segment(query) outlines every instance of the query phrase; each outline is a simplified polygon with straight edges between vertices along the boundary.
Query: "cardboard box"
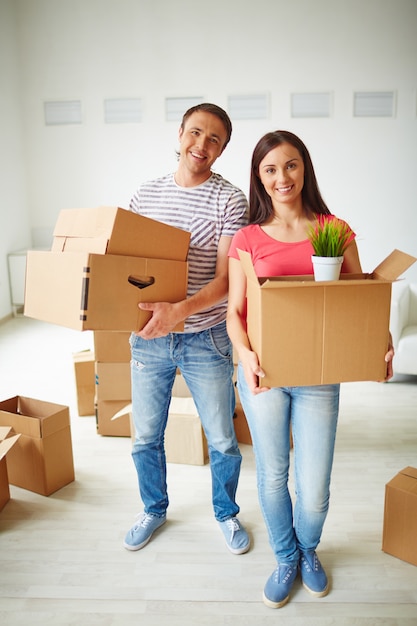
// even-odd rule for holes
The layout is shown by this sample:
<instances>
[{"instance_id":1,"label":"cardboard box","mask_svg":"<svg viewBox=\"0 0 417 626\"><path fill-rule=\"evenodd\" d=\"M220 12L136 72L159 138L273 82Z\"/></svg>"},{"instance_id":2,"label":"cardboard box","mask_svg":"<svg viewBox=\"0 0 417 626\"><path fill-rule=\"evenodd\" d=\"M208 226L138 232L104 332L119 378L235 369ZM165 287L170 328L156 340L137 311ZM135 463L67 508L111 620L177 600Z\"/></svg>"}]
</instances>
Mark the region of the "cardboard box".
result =
<instances>
[{"instance_id":1,"label":"cardboard box","mask_svg":"<svg viewBox=\"0 0 417 626\"><path fill-rule=\"evenodd\" d=\"M166 459L168 463L176 463L194 465L204 465L208 460L208 447L197 409L192 398L188 397L172 397L170 405L167 425L165 433L165 445Z\"/></svg>"},{"instance_id":2,"label":"cardboard box","mask_svg":"<svg viewBox=\"0 0 417 626\"><path fill-rule=\"evenodd\" d=\"M131 356L129 340L131 333L127 331L126 332L110 331L94 331L94 351L96 360L100 362L130 362Z\"/></svg>"},{"instance_id":3,"label":"cardboard box","mask_svg":"<svg viewBox=\"0 0 417 626\"><path fill-rule=\"evenodd\" d=\"M6 459L6 455L20 437L19 434L9 437L8 436L11 430L10 427L1 426L0 429L0 512L10 499L10 493Z\"/></svg>"},{"instance_id":4,"label":"cardboard box","mask_svg":"<svg viewBox=\"0 0 417 626\"><path fill-rule=\"evenodd\" d=\"M235 385L236 395L236 406L234 416L234 426L237 439L239 443L252 444L252 441L249 429L244 412L239 400L236 386ZM174 384L172 392L172 397L183 398L191 398L191 394L181 373L178 371Z\"/></svg>"},{"instance_id":5,"label":"cardboard box","mask_svg":"<svg viewBox=\"0 0 417 626\"><path fill-rule=\"evenodd\" d=\"M17 396L0 402L0 426L11 426L14 432L22 435L7 455L7 464L10 484L47 496L74 480L74 470L69 411L68 407L35 399Z\"/></svg>"},{"instance_id":6,"label":"cardboard box","mask_svg":"<svg viewBox=\"0 0 417 626\"><path fill-rule=\"evenodd\" d=\"M152 315L138 309L138 302L177 301L185 298L187 291L187 259L190 233L117 207L99 207L92 209L67 209L60 212L54 232L52 251L29 251L27 255L24 315L79 330L129 331L140 330ZM183 330L183 323L176 330Z\"/></svg>"},{"instance_id":7,"label":"cardboard box","mask_svg":"<svg viewBox=\"0 0 417 626\"><path fill-rule=\"evenodd\" d=\"M113 400L124 400L127 405L131 400L131 381L130 362L126 363L118 363L96 362L95 367L96 393L96 401Z\"/></svg>"},{"instance_id":8,"label":"cardboard box","mask_svg":"<svg viewBox=\"0 0 417 626\"><path fill-rule=\"evenodd\" d=\"M185 464L192 465L203 465L207 463L209 459L207 441L199 418L197 409L191 397L172 397L171 400L167 424L165 432L165 450L167 463ZM132 414L132 405L127 407L130 412L131 434L133 444L135 440L135 431Z\"/></svg>"},{"instance_id":9,"label":"cardboard box","mask_svg":"<svg viewBox=\"0 0 417 626\"><path fill-rule=\"evenodd\" d=\"M172 390L172 397L191 397L191 393L186 383L184 378L178 369L175 379L174 384Z\"/></svg>"},{"instance_id":10,"label":"cardboard box","mask_svg":"<svg viewBox=\"0 0 417 626\"><path fill-rule=\"evenodd\" d=\"M190 237L190 233L140 215L122 208L101 206L93 208L64 209L60 211L54 231L52 250L58 252L87 252L100 254L135 256L186 261Z\"/></svg>"},{"instance_id":11,"label":"cardboard box","mask_svg":"<svg viewBox=\"0 0 417 626\"><path fill-rule=\"evenodd\" d=\"M100 400L96 401L96 416L97 434L104 436L112 436L131 437L130 414L131 405L130 401L121 399L117 400Z\"/></svg>"},{"instance_id":12,"label":"cardboard box","mask_svg":"<svg viewBox=\"0 0 417 626\"><path fill-rule=\"evenodd\" d=\"M152 313L138 309L139 302L154 302L161 301L174 302L184 299L187 293L187 263L183 261L144 258L128 256L91 254L86 252L67 253L33 250L27 252L26 280L24 314L29 317L79 330L102 330L131 331L141 329L150 318ZM151 283L143 288L139 288L128 281L130 277L144 279ZM183 324L178 326L177 330L183 329Z\"/></svg>"},{"instance_id":13,"label":"cardboard box","mask_svg":"<svg viewBox=\"0 0 417 626\"><path fill-rule=\"evenodd\" d=\"M385 489L385 498L383 532L382 550L387 553L409 563L417 565L417 468L406 467L387 483Z\"/></svg>"},{"instance_id":14,"label":"cardboard box","mask_svg":"<svg viewBox=\"0 0 417 626\"><path fill-rule=\"evenodd\" d=\"M262 383L266 386L291 386L328 384L353 381L384 380L386 373L384 358L388 347L391 294L391 283L416 261L416 258L396 250L370 274L350 275L342 274L340 281L314 282L314 276L258 278L255 273L250 256L247 252L239 251L240 259L247 278L247 312L248 334L253 350L257 353L266 375Z\"/></svg>"},{"instance_id":15,"label":"cardboard box","mask_svg":"<svg viewBox=\"0 0 417 626\"><path fill-rule=\"evenodd\" d=\"M243 408L241 404L237 403L235 408L234 417L233 421L237 440L240 443L252 445L252 440L249 428Z\"/></svg>"},{"instance_id":16,"label":"cardboard box","mask_svg":"<svg viewBox=\"0 0 417 626\"><path fill-rule=\"evenodd\" d=\"M73 354L75 380L76 384L78 416L89 416L94 415L95 411L94 403L95 393L95 362L94 353L90 349Z\"/></svg>"}]
</instances>

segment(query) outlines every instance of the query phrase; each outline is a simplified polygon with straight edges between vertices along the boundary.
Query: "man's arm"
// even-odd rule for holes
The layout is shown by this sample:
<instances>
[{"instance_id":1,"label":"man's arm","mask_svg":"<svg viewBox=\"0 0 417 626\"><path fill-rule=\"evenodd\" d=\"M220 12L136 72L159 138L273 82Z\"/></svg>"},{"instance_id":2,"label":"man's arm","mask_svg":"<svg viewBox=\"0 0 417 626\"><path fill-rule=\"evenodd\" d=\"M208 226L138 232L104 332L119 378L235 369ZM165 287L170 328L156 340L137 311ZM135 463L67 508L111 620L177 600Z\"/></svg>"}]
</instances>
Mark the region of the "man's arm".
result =
<instances>
[{"instance_id":1,"label":"man's arm","mask_svg":"<svg viewBox=\"0 0 417 626\"><path fill-rule=\"evenodd\" d=\"M142 310L152 311L152 317L141 331L136 334L145 339L150 339L165 336L175 328L178 323L184 320L193 314L208 308L227 297L228 287L228 252L231 241L231 237L221 236L219 242L217 253L216 270L214 278L206 285L197 292L188 298L176 303L159 302L155 303L140 303L139 306Z\"/></svg>"}]
</instances>

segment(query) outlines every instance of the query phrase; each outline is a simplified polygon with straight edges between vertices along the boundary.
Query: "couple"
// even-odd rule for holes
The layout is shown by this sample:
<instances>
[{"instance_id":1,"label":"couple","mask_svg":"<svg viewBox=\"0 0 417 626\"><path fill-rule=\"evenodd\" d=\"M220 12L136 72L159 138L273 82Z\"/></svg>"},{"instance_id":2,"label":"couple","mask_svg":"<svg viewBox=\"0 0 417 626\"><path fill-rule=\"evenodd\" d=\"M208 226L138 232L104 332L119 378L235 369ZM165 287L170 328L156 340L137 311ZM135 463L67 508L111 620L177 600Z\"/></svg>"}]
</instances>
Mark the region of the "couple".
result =
<instances>
[{"instance_id":1,"label":"couple","mask_svg":"<svg viewBox=\"0 0 417 626\"><path fill-rule=\"evenodd\" d=\"M239 555L250 550L250 537L239 519L236 493L242 460L233 426L235 395L233 380L232 340L238 356L238 390L251 432L256 460L259 500L277 566L264 587L263 600L268 607L279 608L287 602L298 571L306 589L319 598L328 592L327 576L316 554L329 504L329 489L339 405L339 385L267 389L260 385L263 373L256 354L252 351L245 329L246 281L238 259L237 248L250 252L257 275L312 274L311 245L307 238L308 227L319 214L333 219L319 191L308 149L298 137L286 131L271 132L261 138L252 154L249 208L244 193L211 169L230 141L233 126L226 112L214 104L204 103L191 108L184 114L179 131L178 167L174 173L141 185L131 200L130 210L191 232L187 299L176 303L141 303L140 307L152 312L152 317L143 329L130 337L133 417L136 435L132 452L144 510L125 537L124 548L138 551L148 543L153 533L165 523L168 505L164 435L172 389L177 369L181 371L195 401L208 443L212 481L212 501L214 514L230 552ZM345 254L342 272L360 272L361 268L353 231ZM293 509L288 487L290 445L289 424L292 428L297 498ZM387 351L388 377L392 375L392 346ZM179 321L185 321L184 333L172 332Z\"/></svg>"}]
</instances>

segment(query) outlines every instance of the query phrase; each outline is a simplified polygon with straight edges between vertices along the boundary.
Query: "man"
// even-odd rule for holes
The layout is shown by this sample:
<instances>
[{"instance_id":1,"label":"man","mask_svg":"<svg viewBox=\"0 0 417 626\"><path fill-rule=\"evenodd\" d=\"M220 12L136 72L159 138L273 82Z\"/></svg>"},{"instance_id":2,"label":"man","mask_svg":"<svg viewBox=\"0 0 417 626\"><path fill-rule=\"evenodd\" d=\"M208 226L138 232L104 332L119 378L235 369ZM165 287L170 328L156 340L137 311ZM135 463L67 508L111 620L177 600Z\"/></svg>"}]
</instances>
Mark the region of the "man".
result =
<instances>
[{"instance_id":1,"label":"man","mask_svg":"<svg viewBox=\"0 0 417 626\"><path fill-rule=\"evenodd\" d=\"M235 400L232 351L225 324L228 283L228 250L233 234L247 223L247 202L243 192L212 171L212 167L230 140L232 125L226 112L215 104L204 103L191 108L184 115L179 131L178 167L175 173L142 185L132 198L130 208L137 213L191 232L187 299L173 304L164 302L139 304L141 308L152 312L152 317L141 331L131 336L133 417L136 435L132 453L138 476L140 494L145 509L126 536L123 546L131 551L141 549L148 543L154 531L165 523L168 504L164 435L173 385L178 367L182 373L195 402L208 443L212 481L212 499L214 514L230 551L235 554L246 553L250 546L249 535L236 517L239 511L235 498L242 459L233 427ZM172 331L182 319L185 323L183 334Z\"/></svg>"}]
</instances>

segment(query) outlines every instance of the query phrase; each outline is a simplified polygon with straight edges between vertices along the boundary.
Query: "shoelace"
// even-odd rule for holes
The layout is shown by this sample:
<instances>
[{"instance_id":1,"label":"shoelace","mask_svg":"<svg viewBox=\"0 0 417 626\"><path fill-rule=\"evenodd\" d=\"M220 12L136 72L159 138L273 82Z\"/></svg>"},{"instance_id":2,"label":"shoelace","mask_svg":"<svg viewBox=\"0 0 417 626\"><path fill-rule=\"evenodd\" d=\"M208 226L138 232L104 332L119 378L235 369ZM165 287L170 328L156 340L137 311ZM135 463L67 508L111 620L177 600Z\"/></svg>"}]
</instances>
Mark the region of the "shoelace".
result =
<instances>
[{"instance_id":1,"label":"shoelace","mask_svg":"<svg viewBox=\"0 0 417 626\"><path fill-rule=\"evenodd\" d=\"M231 532L232 534L232 538L234 533L240 530L240 527L238 521L235 519L237 518L231 518L227 520L226 519L227 527Z\"/></svg>"},{"instance_id":2,"label":"shoelace","mask_svg":"<svg viewBox=\"0 0 417 626\"><path fill-rule=\"evenodd\" d=\"M153 518L151 515L147 514L140 514L137 519L137 523L134 528L140 528L138 527L146 528L151 522Z\"/></svg>"}]
</instances>

